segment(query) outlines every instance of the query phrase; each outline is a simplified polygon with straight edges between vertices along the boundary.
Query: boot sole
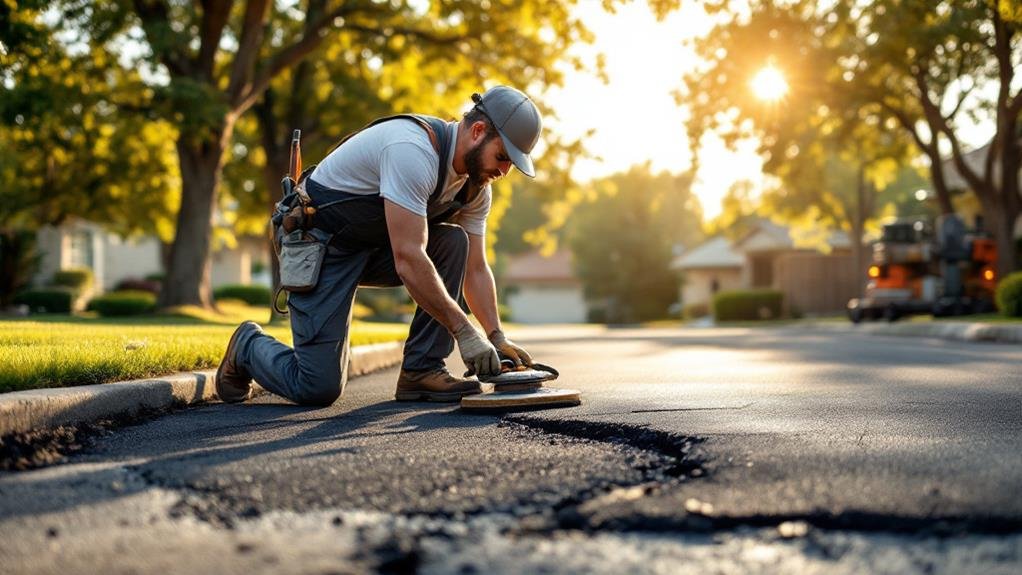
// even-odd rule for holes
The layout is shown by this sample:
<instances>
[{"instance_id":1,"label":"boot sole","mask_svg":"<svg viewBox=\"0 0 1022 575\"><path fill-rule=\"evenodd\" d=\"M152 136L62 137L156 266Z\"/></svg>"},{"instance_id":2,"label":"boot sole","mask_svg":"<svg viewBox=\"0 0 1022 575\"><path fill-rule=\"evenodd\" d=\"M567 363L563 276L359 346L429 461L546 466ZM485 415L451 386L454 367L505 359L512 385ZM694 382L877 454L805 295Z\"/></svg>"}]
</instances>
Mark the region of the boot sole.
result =
<instances>
[{"instance_id":1,"label":"boot sole","mask_svg":"<svg viewBox=\"0 0 1022 575\"><path fill-rule=\"evenodd\" d=\"M243 402L250 398L251 394L251 386L242 398L231 398L225 399L221 391L222 373L226 366L228 360L236 344L238 338L242 331L239 326L232 335L228 343L227 350L216 372L215 388L218 396L223 403L238 403Z\"/></svg>"},{"instance_id":2,"label":"boot sole","mask_svg":"<svg viewBox=\"0 0 1022 575\"><path fill-rule=\"evenodd\" d=\"M481 393L481 390L477 391L473 390L472 391L456 392L424 392L416 391L396 392L395 397L396 401L422 401L451 403L460 401L462 397Z\"/></svg>"}]
</instances>

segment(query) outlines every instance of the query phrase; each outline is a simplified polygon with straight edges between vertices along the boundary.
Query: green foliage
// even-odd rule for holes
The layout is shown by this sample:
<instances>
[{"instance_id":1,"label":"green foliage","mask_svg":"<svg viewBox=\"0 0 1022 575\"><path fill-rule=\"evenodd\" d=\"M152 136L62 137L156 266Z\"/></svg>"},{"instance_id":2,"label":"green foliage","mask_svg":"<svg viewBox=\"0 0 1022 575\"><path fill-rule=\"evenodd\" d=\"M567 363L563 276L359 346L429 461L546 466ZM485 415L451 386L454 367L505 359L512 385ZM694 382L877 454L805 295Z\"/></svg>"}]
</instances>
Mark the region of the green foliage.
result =
<instances>
[{"instance_id":1,"label":"green foliage","mask_svg":"<svg viewBox=\"0 0 1022 575\"><path fill-rule=\"evenodd\" d=\"M718 321L748 321L777 319L781 317L783 296L782 292L768 289L758 289L756 290L739 290L721 291L714 296L713 303L713 316Z\"/></svg>"},{"instance_id":2,"label":"green foliage","mask_svg":"<svg viewBox=\"0 0 1022 575\"><path fill-rule=\"evenodd\" d=\"M1008 317L1022 317L1022 272L1015 272L1003 278L998 284L995 295L998 308L1002 314Z\"/></svg>"},{"instance_id":3,"label":"green foliage","mask_svg":"<svg viewBox=\"0 0 1022 575\"><path fill-rule=\"evenodd\" d=\"M0 188L0 221L17 229L34 230L45 224L59 224L70 215L101 222L118 233L154 232L169 238L171 218L179 187L174 156L172 128L134 111L143 107L153 91L144 87L138 69L119 66L108 50L72 40L65 22L41 16L50 3L21 2L12 17L22 32L0 29L0 41L19 46L0 56Z\"/></svg>"},{"instance_id":4,"label":"green foliage","mask_svg":"<svg viewBox=\"0 0 1022 575\"><path fill-rule=\"evenodd\" d=\"M65 314L70 313L75 296L75 290L64 287L47 288L28 290L17 295L14 299L15 304L27 305L31 313L60 313Z\"/></svg>"},{"instance_id":5,"label":"green foliage","mask_svg":"<svg viewBox=\"0 0 1022 575\"><path fill-rule=\"evenodd\" d=\"M697 204L690 193L690 177L665 174L651 175L648 165L634 167L629 172L616 175L594 183L591 201L578 205L569 223L568 241L575 258L576 274L581 281L587 298L594 303L601 318L610 323L640 322L667 317L670 304L677 300L679 277L669 269L674 244L695 245L700 237L700 219Z\"/></svg>"},{"instance_id":6,"label":"green foliage","mask_svg":"<svg viewBox=\"0 0 1022 575\"><path fill-rule=\"evenodd\" d=\"M132 290L113 292L91 299L87 307L87 311L95 311L104 317L118 317L140 315L148 313L155 309L156 297L152 292Z\"/></svg>"},{"instance_id":7,"label":"green foliage","mask_svg":"<svg viewBox=\"0 0 1022 575\"><path fill-rule=\"evenodd\" d=\"M414 312L414 306L404 287L396 287L392 288L375 288L358 290L356 297L356 302L364 307L367 312L363 317L371 321L392 322L399 322L404 320L404 316Z\"/></svg>"},{"instance_id":8,"label":"green foliage","mask_svg":"<svg viewBox=\"0 0 1022 575\"><path fill-rule=\"evenodd\" d=\"M58 287L67 287L79 293L92 285L94 278L93 271L89 268L70 268L58 271L54 275L50 284Z\"/></svg>"},{"instance_id":9,"label":"green foliage","mask_svg":"<svg viewBox=\"0 0 1022 575\"><path fill-rule=\"evenodd\" d=\"M71 317L0 321L0 392L28 389L84 385L164 375L181 371L213 368L219 363L230 336L240 321L265 317L265 310L249 308L240 317L218 318L213 322L190 318L147 315L137 317L92 319ZM399 324L373 324L354 322L351 332L351 346L402 340L407 332L407 326ZM291 329L286 325L263 327L267 333L285 344L291 344Z\"/></svg>"},{"instance_id":10,"label":"green foliage","mask_svg":"<svg viewBox=\"0 0 1022 575\"><path fill-rule=\"evenodd\" d=\"M924 156L930 166L930 184L940 212L951 212L956 208L945 162L948 149L987 215L1004 214L1010 223L1019 215L1017 178L996 177L992 166L1000 162L1006 175L1017 169L1019 152L1014 142L1020 130L1022 93L1016 81L1022 26L1015 11L994 0L968 0L950 3L921 0L842 0L835 2L761 0L745 3L717 1L718 24L712 32L692 42L705 64L687 75L679 100L692 106L688 128L691 145L698 146L704 133L715 132L730 144L747 137L759 140L766 171L778 177L781 185L764 196L764 209L797 225L835 225L857 233L876 212L875 193L894 181L911 156ZM960 139L966 127L984 123L998 126L990 158L994 163L960 162L967 146ZM750 78L766 64L782 70L790 90L785 97L771 103L758 98L749 87ZM994 230L1001 256L998 268L1005 274L1014 254L1009 225Z\"/></svg>"},{"instance_id":11,"label":"green foliage","mask_svg":"<svg viewBox=\"0 0 1022 575\"><path fill-rule=\"evenodd\" d=\"M269 306L272 298L272 293L269 287L258 285L226 285L214 289L214 297L219 300L226 299L233 299L242 301L251 305Z\"/></svg>"}]
</instances>

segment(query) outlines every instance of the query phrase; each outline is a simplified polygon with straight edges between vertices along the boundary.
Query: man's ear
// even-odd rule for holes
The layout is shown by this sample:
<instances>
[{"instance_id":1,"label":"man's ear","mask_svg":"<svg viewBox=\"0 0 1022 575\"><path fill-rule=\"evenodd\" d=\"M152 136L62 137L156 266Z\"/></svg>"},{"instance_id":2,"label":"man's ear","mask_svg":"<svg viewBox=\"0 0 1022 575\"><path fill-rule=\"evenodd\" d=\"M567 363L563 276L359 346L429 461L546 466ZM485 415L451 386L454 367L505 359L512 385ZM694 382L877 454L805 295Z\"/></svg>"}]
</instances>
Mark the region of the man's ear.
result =
<instances>
[{"instance_id":1,"label":"man's ear","mask_svg":"<svg viewBox=\"0 0 1022 575\"><path fill-rule=\"evenodd\" d=\"M481 120L472 123L470 129L470 133L473 143L479 141L485 137L487 130L487 126L485 122Z\"/></svg>"}]
</instances>

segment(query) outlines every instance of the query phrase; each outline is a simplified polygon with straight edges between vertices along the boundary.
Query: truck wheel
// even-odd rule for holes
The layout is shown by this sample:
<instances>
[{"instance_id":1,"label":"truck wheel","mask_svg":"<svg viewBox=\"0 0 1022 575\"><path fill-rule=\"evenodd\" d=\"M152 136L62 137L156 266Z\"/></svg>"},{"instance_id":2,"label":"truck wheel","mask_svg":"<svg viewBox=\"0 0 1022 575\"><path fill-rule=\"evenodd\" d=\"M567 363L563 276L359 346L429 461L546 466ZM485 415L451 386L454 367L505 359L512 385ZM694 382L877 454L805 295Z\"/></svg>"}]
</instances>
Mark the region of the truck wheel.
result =
<instances>
[{"instance_id":1,"label":"truck wheel","mask_svg":"<svg viewBox=\"0 0 1022 575\"><path fill-rule=\"evenodd\" d=\"M901 316L901 314L897 307L891 304L884 308L882 317L886 322L892 323L898 320Z\"/></svg>"},{"instance_id":2,"label":"truck wheel","mask_svg":"<svg viewBox=\"0 0 1022 575\"><path fill-rule=\"evenodd\" d=\"M863 319L863 313L862 309L858 308L853 308L848 310L848 314L850 321L854 324L859 324Z\"/></svg>"}]
</instances>

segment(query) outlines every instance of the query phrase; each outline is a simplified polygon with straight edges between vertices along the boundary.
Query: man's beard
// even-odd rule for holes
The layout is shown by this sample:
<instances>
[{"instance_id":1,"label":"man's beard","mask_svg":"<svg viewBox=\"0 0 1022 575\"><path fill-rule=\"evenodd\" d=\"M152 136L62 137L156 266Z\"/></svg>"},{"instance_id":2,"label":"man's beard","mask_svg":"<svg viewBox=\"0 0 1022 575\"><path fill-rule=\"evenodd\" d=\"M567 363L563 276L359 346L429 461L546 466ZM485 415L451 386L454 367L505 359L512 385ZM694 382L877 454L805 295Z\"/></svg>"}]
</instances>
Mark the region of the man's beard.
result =
<instances>
[{"instance_id":1,"label":"man's beard","mask_svg":"<svg viewBox=\"0 0 1022 575\"><path fill-rule=\"evenodd\" d=\"M481 142L469 150L466 154L465 160L469 183L473 188L478 189L482 188L485 184L485 180L487 176L483 171L482 152L487 143L495 137L495 135L490 135Z\"/></svg>"}]
</instances>

